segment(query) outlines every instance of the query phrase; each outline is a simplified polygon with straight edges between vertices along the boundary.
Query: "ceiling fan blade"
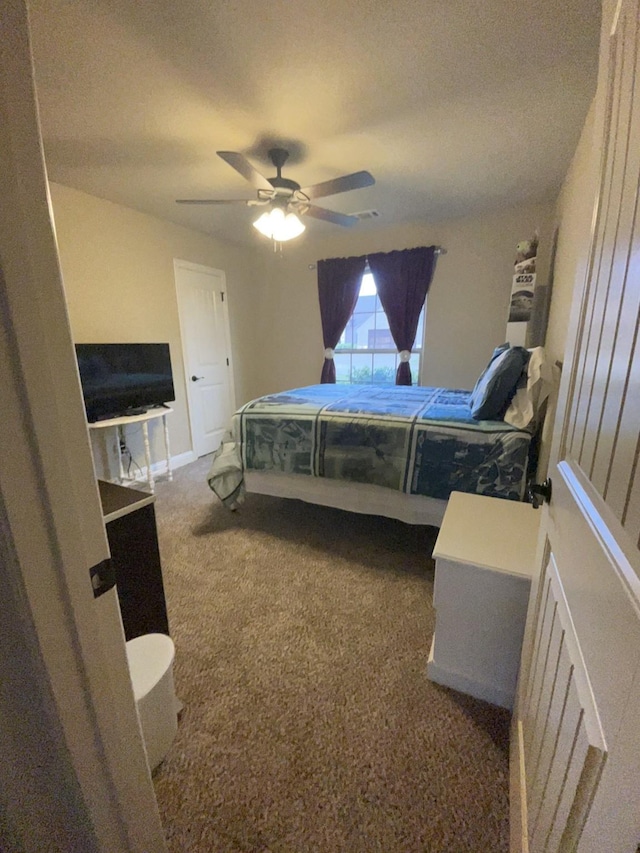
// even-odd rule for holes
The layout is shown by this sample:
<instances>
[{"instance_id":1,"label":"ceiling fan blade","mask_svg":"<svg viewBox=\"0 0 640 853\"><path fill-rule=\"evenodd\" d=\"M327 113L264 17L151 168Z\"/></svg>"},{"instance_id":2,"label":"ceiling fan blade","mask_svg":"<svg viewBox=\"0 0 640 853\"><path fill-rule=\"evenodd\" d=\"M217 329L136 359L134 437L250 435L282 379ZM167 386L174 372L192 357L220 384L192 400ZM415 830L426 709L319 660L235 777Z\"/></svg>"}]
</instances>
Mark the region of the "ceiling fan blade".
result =
<instances>
[{"instance_id":1,"label":"ceiling fan blade","mask_svg":"<svg viewBox=\"0 0 640 853\"><path fill-rule=\"evenodd\" d=\"M207 199L177 199L176 203L182 204L201 205L209 205L240 204L247 205L254 200L238 199L221 200Z\"/></svg>"},{"instance_id":2,"label":"ceiling fan blade","mask_svg":"<svg viewBox=\"0 0 640 853\"><path fill-rule=\"evenodd\" d=\"M306 206L305 214L329 222L346 227L354 226L359 221L358 217L340 213L313 205Z\"/></svg>"},{"instance_id":3,"label":"ceiling fan blade","mask_svg":"<svg viewBox=\"0 0 640 853\"><path fill-rule=\"evenodd\" d=\"M218 151L217 154L239 173L257 189L273 190L272 184L254 168L252 164L241 154L236 152L222 151Z\"/></svg>"},{"instance_id":4,"label":"ceiling fan blade","mask_svg":"<svg viewBox=\"0 0 640 853\"><path fill-rule=\"evenodd\" d=\"M329 196L351 190L363 188L375 184L375 180L371 174L367 171L361 171L317 184L304 188L300 191L310 199Z\"/></svg>"}]
</instances>

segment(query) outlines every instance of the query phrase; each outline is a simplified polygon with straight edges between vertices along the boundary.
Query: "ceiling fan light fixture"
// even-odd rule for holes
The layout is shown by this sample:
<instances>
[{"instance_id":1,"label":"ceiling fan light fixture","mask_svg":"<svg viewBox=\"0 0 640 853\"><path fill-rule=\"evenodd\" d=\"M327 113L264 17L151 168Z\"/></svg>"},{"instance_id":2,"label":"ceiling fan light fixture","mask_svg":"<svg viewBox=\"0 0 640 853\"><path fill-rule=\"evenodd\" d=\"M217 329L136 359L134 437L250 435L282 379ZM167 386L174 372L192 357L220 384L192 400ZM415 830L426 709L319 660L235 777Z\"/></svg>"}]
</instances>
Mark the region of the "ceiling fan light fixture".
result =
<instances>
[{"instance_id":1,"label":"ceiling fan light fixture","mask_svg":"<svg viewBox=\"0 0 640 853\"><path fill-rule=\"evenodd\" d=\"M272 239L276 242L285 242L299 236L305 230L305 226L297 215L292 212L285 214L284 210L280 207L275 207L271 210L264 213L253 222L254 227L267 238Z\"/></svg>"}]
</instances>

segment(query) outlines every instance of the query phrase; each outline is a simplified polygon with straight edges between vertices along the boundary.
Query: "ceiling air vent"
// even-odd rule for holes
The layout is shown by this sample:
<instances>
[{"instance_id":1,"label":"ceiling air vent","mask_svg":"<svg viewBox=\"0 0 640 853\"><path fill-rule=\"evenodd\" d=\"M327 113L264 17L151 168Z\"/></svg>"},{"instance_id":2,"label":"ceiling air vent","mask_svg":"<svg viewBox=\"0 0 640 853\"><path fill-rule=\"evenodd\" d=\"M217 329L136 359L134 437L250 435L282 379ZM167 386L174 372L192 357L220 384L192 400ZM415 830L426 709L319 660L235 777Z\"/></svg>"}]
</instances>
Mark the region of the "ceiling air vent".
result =
<instances>
[{"instance_id":1,"label":"ceiling air vent","mask_svg":"<svg viewBox=\"0 0 640 853\"><path fill-rule=\"evenodd\" d=\"M369 220L379 218L380 214L377 210L371 210L356 212L351 215L356 217L361 220Z\"/></svg>"}]
</instances>

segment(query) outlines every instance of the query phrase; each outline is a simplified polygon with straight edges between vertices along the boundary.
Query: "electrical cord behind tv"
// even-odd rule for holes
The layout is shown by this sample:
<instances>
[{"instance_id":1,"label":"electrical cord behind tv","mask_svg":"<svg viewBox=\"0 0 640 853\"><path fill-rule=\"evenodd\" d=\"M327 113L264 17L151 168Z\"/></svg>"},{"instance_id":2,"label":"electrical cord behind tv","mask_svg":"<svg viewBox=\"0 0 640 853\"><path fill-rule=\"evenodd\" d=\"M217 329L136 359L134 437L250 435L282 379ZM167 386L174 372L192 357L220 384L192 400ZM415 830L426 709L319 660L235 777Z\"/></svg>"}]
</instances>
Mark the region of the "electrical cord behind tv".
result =
<instances>
[{"instance_id":1,"label":"electrical cord behind tv","mask_svg":"<svg viewBox=\"0 0 640 853\"><path fill-rule=\"evenodd\" d=\"M128 459L127 466L127 478L131 479L131 467L133 464L141 476L143 473L139 464L134 460L131 451L125 443L124 453L122 454Z\"/></svg>"},{"instance_id":2,"label":"electrical cord behind tv","mask_svg":"<svg viewBox=\"0 0 640 853\"><path fill-rule=\"evenodd\" d=\"M118 441L119 439L119 450L120 454L127 462L126 475L128 479L131 479L131 468L133 464L137 468L140 475L143 474L142 469L134 459L132 453L125 440L123 432L119 431Z\"/></svg>"}]
</instances>

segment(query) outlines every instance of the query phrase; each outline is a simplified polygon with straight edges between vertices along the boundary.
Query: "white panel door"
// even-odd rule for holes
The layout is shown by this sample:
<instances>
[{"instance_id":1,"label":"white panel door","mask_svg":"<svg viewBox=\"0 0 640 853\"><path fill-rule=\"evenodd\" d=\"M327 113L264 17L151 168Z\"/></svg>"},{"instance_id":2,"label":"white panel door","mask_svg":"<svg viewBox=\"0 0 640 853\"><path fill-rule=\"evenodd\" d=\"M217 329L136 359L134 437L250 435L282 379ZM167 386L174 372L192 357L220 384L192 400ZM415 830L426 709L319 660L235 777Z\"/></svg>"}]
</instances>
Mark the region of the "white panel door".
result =
<instances>
[{"instance_id":1,"label":"white panel door","mask_svg":"<svg viewBox=\"0 0 640 853\"><path fill-rule=\"evenodd\" d=\"M180 316L193 448L198 457L211 453L217 449L225 432L229 429L235 403L233 391L225 276L224 272L181 261L175 261L175 270Z\"/></svg>"},{"instance_id":2,"label":"white panel door","mask_svg":"<svg viewBox=\"0 0 640 853\"><path fill-rule=\"evenodd\" d=\"M640 296L640 111L639 0L620 0L613 19L605 22L610 34L601 61L597 105L601 137L595 140L602 153L600 182L587 282L575 307L572 345L563 376L550 470L554 490L543 519L540 557L543 568L531 600L517 706L512 733L512 755L519 757L511 799L519 807L511 814L518 831L512 835L513 848L534 853L568 851L583 853L635 853L640 841L640 505L639 451L640 447L640 354L638 347Z\"/></svg>"}]
</instances>

